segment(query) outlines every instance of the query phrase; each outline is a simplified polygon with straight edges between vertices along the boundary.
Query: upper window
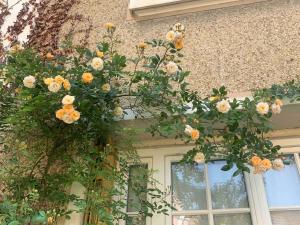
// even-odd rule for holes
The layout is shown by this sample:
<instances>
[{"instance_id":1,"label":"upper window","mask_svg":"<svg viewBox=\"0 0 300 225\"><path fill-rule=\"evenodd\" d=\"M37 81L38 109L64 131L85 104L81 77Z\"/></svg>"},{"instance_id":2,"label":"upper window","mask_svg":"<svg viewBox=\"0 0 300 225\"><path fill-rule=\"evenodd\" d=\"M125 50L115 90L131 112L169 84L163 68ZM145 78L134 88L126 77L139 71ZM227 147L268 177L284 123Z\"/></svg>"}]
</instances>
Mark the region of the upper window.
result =
<instances>
[{"instance_id":1,"label":"upper window","mask_svg":"<svg viewBox=\"0 0 300 225\"><path fill-rule=\"evenodd\" d=\"M129 8L131 12L132 17L139 19L148 19L158 17L167 16L186 13L207 10L237 5L246 4L257 2L265 1L267 0L130 0Z\"/></svg>"}]
</instances>

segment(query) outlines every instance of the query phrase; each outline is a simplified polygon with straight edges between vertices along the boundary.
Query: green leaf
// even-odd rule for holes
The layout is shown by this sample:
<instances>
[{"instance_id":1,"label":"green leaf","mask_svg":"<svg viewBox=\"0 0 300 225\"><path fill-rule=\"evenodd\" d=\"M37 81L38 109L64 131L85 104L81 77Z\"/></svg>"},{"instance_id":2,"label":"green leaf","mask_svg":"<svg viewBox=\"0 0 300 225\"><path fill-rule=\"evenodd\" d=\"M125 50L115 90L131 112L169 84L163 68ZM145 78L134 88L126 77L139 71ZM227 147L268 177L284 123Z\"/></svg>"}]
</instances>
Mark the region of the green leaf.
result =
<instances>
[{"instance_id":1,"label":"green leaf","mask_svg":"<svg viewBox=\"0 0 300 225\"><path fill-rule=\"evenodd\" d=\"M13 221L8 224L9 225L20 225L22 224L17 221Z\"/></svg>"}]
</instances>

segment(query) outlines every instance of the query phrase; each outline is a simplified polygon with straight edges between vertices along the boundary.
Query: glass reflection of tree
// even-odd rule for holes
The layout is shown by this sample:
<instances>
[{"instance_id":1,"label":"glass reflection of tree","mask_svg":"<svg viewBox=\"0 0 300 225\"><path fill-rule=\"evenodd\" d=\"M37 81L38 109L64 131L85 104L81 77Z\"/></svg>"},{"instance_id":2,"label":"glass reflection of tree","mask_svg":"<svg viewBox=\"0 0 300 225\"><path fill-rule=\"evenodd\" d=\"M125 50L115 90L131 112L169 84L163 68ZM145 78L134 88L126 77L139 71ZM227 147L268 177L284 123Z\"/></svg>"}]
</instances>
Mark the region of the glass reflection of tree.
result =
<instances>
[{"instance_id":1,"label":"glass reflection of tree","mask_svg":"<svg viewBox=\"0 0 300 225\"><path fill-rule=\"evenodd\" d=\"M214 225L252 225L251 219L249 214L237 214L231 215L225 214L227 215L219 215L214 217Z\"/></svg>"},{"instance_id":2,"label":"glass reflection of tree","mask_svg":"<svg viewBox=\"0 0 300 225\"><path fill-rule=\"evenodd\" d=\"M143 216L142 218L137 216L129 218L126 222L126 225L146 225L146 220Z\"/></svg>"},{"instance_id":3,"label":"glass reflection of tree","mask_svg":"<svg viewBox=\"0 0 300 225\"><path fill-rule=\"evenodd\" d=\"M207 216L175 216L177 217L173 217L173 224L171 225L208 225L208 220Z\"/></svg>"},{"instance_id":4,"label":"glass reflection of tree","mask_svg":"<svg viewBox=\"0 0 300 225\"><path fill-rule=\"evenodd\" d=\"M186 210L207 209L206 198L206 192L205 187L206 189L204 170L204 164L188 164L172 163L172 184L173 196L172 200L174 205L177 209Z\"/></svg>"},{"instance_id":5,"label":"glass reflection of tree","mask_svg":"<svg viewBox=\"0 0 300 225\"><path fill-rule=\"evenodd\" d=\"M212 205L214 209L236 208L249 208L247 194L244 180L242 176L239 177L233 177L229 180L225 182L219 183L214 184L211 188L212 200Z\"/></svg>"}]
</instances>

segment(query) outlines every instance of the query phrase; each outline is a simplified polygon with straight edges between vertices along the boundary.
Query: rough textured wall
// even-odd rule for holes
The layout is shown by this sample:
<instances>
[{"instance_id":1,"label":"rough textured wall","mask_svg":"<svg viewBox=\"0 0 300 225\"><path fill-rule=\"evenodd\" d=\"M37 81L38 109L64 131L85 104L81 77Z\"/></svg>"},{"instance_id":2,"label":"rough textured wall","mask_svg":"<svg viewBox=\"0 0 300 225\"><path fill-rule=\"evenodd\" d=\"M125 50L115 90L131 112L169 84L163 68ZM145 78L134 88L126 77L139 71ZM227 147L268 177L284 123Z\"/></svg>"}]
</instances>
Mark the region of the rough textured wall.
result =
<instances>
[{"instance_id":1,"label":"rough textured wall","mask_svg":"<svg viewBox=\"0 0 300 225\"><path fill-rule=\"evenodd\" d=\"M203 94L207 94L212 87L217 87L225 84L231 92L242 92L295 78L300 74L300 0L272 0L265 2L214 10L143 21L127 20L128 6L128 0L83 0L80 5L73 8L73 13L79 13L89 17L95 28L92 30L89 42L92 48L101 39L103 32L102 26L106 22L114 22L118 27L118 32L124 41L121 49L121 53L132 55L135 44L142 40L157 37L164 38L165 34L169 27L176 22L182 22L187 28L184 52L185 58L182 64L185 69L192 71L190 79L193 88ZM76 29L86 28L88 24L79 24ZM71 28L69 23L64 26L64 32ZM79 33L76 37L77 41L84 35Z\"/></svg>"}]
</instances>

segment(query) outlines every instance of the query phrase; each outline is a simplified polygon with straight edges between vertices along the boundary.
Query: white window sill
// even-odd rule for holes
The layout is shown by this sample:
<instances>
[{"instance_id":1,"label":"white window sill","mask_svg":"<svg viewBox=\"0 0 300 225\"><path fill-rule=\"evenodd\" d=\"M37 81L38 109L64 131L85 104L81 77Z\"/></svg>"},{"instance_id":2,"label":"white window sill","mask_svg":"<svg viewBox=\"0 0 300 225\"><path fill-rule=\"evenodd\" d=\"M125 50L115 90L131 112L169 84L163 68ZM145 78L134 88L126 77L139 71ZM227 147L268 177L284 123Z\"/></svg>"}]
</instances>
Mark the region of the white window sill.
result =
<instances>
[{"instance_id":1,"label":"white window sill","mask_svg":"<svg viewBox=\"0 0 300 225\"><path fill-rule=\"evenodd\" d=\"M176 15L181 14L201 11L220 8L252 3L261 2L267 0L130 0L129 11L130 9L130 19L135 19L140 20L151 19L160 17Z\"/></svg>"}]
</instances>

